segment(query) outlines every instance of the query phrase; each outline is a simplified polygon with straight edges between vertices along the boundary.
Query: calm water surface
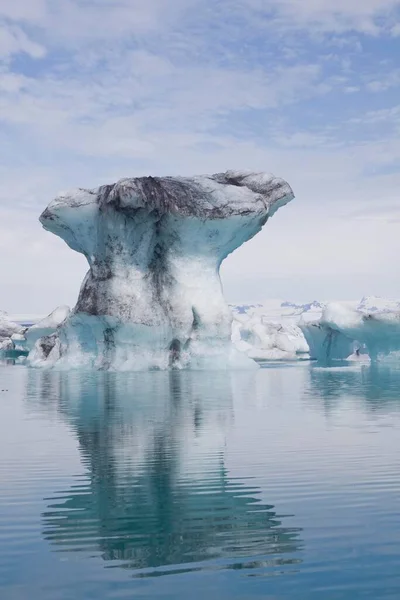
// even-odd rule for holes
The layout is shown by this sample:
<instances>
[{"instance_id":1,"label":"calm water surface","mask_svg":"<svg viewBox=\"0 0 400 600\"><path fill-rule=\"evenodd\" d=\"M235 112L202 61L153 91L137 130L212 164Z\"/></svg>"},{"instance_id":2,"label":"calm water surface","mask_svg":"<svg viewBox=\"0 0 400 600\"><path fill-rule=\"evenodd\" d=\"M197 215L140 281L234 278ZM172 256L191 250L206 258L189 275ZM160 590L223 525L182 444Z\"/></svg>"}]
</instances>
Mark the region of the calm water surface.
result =
<instances>
[{"instance_id":1,"label":"calm water surface","mask_svg":"<svg viewBox=\"0 0 400 600\"><path fill-rule=\"evenodd\" d=\"M0 600L154 599L313 600L400 599L400 369L387 366L346 366L328 369L298 364L262 368L257 372L218 373L160 372L130 374L98 373L90 374L43 372L7 365L0 366Z\"/></svg>"}]
</instances>

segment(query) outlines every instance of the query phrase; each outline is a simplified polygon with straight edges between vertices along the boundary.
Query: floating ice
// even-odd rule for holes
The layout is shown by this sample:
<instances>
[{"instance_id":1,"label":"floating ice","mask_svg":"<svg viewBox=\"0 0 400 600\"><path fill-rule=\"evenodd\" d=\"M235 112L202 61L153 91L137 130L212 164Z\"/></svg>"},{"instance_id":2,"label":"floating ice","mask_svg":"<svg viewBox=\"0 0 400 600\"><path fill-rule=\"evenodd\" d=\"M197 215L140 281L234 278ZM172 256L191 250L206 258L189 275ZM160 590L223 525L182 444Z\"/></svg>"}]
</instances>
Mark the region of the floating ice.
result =
<instances>
[{"instance_id":1,"label":"floating ice","mask_svg":"<svg viewBox=\"0 0 400 600\"><path fill-rule=\"evenodd\" d=\"M263 304L245 304L232 307L234 319L232 333L232 340L236 347L256 360L290 359L308 356L321 362L333 360L364 360L370 358L375 361L378 357L400 353L400 301L371 296L365 297L360 301L346 301L331 303L315 301L303 304L270 300Z\"/></svg>"},{"instance_id":2,"label":"floating ice","mask_svg":"<svg viewBox=\"0 0 400 600\"><path fill-rule=\"evenodd\" d=\"M15 350L15 341L24 340L23 333L25 330L22 326L14 322L10 319L6 313L0 311L0 354L5 355Z\"/></svg>"},{"instance_id":3,"label":"floating ice","mask_svg":"<svg viewBox=\"0 0 400 600\"><path fill-rule=\"evenodd\" d=\"M28 348L32 349L37 341L42 337L49 336L56 332L57 328L66 320L70 313L70 308L67 306L59 306L52 313L32 326L26 331L25 336Z\"/></svg>"},{"instance_id":4,"label":"floating ice","mask_svg":"<svg viewBox=\"0 0 400 600\"><path fill-rule=\"evenodd\" d=\"M289 319L283 315L278 316L265 314L266 307L251 307L244 313L234 309L233 313L234 317L232 332L232 340L238 350L246 353L248 357L257 360L268 360L295 359L301 354L307 353L309 349L303 334L299 327L295 324L295 319Z\"/></svg>"},{"instance_id":5,"label":"floating ice","mask_svg":"<svg viewBox=\"0 0 400 600\"><path fill-rule=\"evenodd\" d=\"M50 335L56 332L58 326L66 319L70 311L65 305L57 308L48 316L37 323L29 327L25 326L13 321L6 313L0 312L0 351L3 355L15 357L20 354L27 355L29 350L33 348L36 342L40 337ZM23 315L15 315L14 318L18 318ZM30 319L22 319L23 322Z\"/></svg>"},{"instance_id":6,"label":"floating ice","mask_svg":"<svg viewBox=\"0 0 400 600\"><path fill-rule=\"evenodd\" d=\"M27 354L27 348L26 339L25 335L21 334L14 334L11 336L11 340L13 344L13 350L19 353L19 352L22 353Z\"/></svg>"},{"instance_id":7,"label":"floating ice","mask_svg":"<svg viewBox=\"0 0 400 600\"><path fill-rule=\"evenodd\" d=\"M0 340L0 354L7 353L14 350L14 345L11 339L10 338L6 338L2 340Z\"/></svg>"},{"instance_id":8,"label":"floating ice","mask_svg":"<svg viewBox=\"0 0 400 600\"><path fill-rule=\"evenodd\" d=\"M233 366L253 366L253 362L234 348L231 342L231 312L224 300L219 275L220 265L227 255L259 232L270 216L294 197L287 182L268 174L244 172L228 172L223 174L185 178L176 177L127 179L93 190L80 190L57 197L42 214L40 220L46 229L62 237L71 248L85 255L90 267L82 286L76 307L55 334L39 339L29 357L30 365L123 370L158 368L225 368Z\"/></svg>"},{"instance_id":9,"label":"floating ice","mask_svg":"<svg viewBox=\"0 0 400 600\"><path fill-rule=\"evenodd\" d=\"M320 321L312 323L300 325L310 347L310 354L312 358L323 359L329 359L346 358L354 353L367 353L371 359L375 361L381 356L386 356L392 353L400 351L400 310L393 310L395 301L385 301L381 299L378 304L374 298L373 304L374 310L368 313L367 308L371 308L371 303L364 298L356 309L337 303L329 304L324 311Z\"/></svg>"},{"instance_id":10,"label":"floating ice","mask_svg":"<svg viewBox=\"0 0 400 600\"><path fill-rule=\"evenodd\" d=\"M20 325L14 322L10 319L6 313L0 311L0 341L11 338L12 334L19 334L24 332L24 328Z\"/></svg>"},{"instance_id":11,"label":"floating ice","mask_svg":"<svg viewBox=\"0 0 400 600\"><path fill-rule=\"evenodd\" d=\"M346 359L353 354L358 347L355 341L329 325L321 318L321 321L311 322L304 322L299 325L309 347L309 353L311 358L322 362L334 359Z\"/></svg>"}]
</instances>

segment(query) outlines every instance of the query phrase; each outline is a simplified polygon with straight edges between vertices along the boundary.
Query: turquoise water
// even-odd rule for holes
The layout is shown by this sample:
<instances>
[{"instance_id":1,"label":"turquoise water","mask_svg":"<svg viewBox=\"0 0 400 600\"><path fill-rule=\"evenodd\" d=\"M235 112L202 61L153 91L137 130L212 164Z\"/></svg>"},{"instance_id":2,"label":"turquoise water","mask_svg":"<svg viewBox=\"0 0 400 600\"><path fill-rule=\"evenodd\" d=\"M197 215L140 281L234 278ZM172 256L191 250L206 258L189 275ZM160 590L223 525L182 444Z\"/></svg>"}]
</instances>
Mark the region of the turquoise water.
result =
<instances>
[{"instance_id":1,"label":"turquoise water","mask_svg":"<svg viewBox=\"0 0 400 600\"><path fill-rule=\"evenodd\" d=\"M217 373L162 372L127 374L101 373L90 374L42 372L4 364L0 369L0 600L153 599L170 599L297 600L400 599L400 370L387 366L345 366L324 370L308 363L264 367L257 372Z\"/></svg>"}]
</instances>

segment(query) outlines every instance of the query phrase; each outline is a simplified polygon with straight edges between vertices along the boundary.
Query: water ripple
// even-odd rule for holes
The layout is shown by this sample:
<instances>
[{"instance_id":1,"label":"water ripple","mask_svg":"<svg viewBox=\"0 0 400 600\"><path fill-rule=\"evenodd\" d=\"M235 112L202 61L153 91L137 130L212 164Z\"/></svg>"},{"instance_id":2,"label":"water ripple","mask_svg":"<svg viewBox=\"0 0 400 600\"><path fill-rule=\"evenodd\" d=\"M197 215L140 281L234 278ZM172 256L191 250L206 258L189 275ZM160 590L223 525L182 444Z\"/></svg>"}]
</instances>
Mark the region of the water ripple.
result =
<instances>
[{"instance_id":1,"label":"water ripple","mask_svg":"<svg viewBox=\"0 0 400 600\"><path fill-rule=\"evenodd\" d=\"M0 402L0 453L7 458L0 463L0 597L7 599L37 597L42 599L150 597L233 598L354 600L368 598L387 600L400 597L400 512L400 457L400 370L373 367L324 371L305 364L264 368L257 373L209 373L85 374L3 369L5 395Z\"/></svg>"}]
</instances>

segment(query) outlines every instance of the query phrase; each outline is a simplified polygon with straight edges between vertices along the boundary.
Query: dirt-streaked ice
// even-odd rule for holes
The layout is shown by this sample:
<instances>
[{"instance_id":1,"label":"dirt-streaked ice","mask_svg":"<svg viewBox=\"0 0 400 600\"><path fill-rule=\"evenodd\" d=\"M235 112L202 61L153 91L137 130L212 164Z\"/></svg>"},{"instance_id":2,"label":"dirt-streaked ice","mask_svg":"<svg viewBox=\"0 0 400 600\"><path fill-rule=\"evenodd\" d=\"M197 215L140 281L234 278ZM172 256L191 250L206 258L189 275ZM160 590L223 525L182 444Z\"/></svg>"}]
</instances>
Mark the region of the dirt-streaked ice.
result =
<instances>
[{"instance_id":1,"label":"dirt-streaked ice","mask_svg":"<svg viewBox=\"0 0 400 600\"><path fill-rule=\"evenodd\" d=\"M293 192L286 182L269 174L234 171L209 176L185 177L148 177L127 179L92 190L79 190L56 197L40 217L44 228L63 238L72 249L85 255L89 264L89 270L82 285L77 304L70 315L54 334L39 339L29 357L30 365L46 367L130 370L181 368L209 368L254 367L255 363L247 356L236 349L231 341L232 314L224 299L219 274L220 265L227 255L258 233L269 218L281 207L293 199Z\"/></svg>"}]
</instances>

